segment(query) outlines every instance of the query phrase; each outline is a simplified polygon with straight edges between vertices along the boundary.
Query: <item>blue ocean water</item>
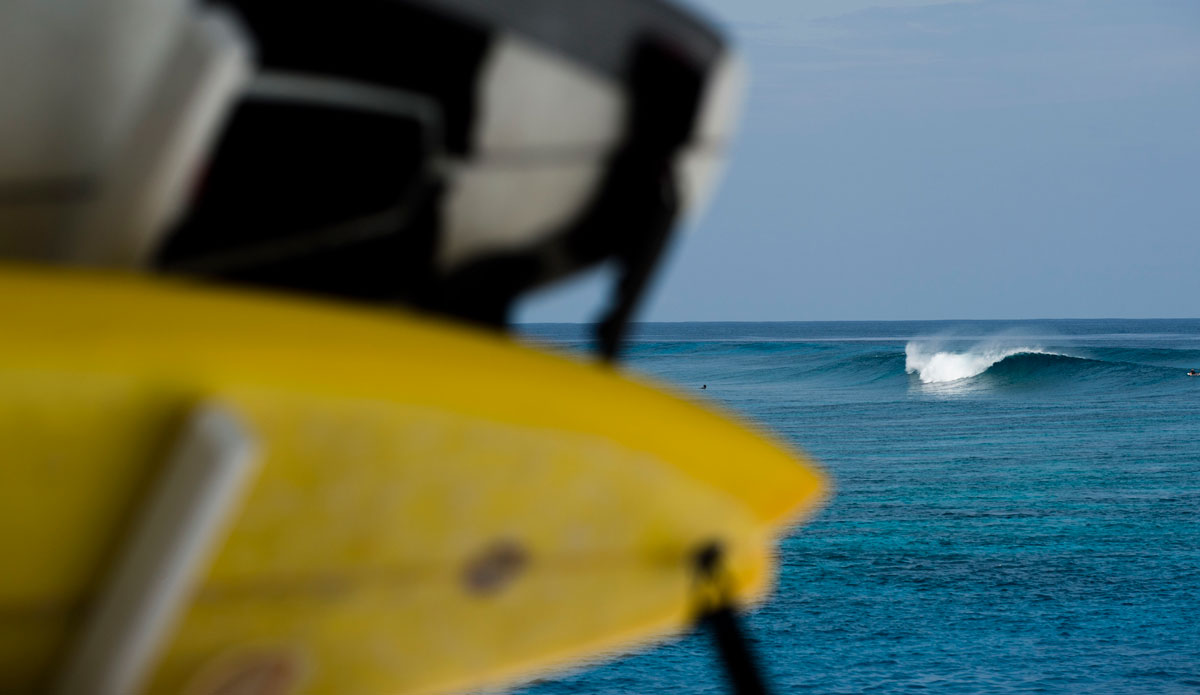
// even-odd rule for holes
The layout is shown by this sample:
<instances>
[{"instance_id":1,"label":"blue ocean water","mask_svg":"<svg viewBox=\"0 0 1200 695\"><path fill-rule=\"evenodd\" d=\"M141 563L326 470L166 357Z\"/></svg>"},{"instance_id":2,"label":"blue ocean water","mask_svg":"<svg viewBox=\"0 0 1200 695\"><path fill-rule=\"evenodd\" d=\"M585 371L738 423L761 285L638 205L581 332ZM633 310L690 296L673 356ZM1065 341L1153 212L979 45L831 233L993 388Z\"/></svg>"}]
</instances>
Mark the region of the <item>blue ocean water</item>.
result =
<instances>
[{"instance_id":1,"label":"blue ocean water","mask_svg":"<svg viewBox=\"0 0 1200 695\"><path fill-rule=\"evenodd\" d=\"M1099 693L1200 693L1200 377L1186 377L1187 368L1200 368L1200 320L1072 320L1011 322L868 322L641 324L636 328L627 354L627 367L743 414L812 454L833 477L836 493L824 510L782 540L778 583L772 599L746 617L754 646L774 692ZM527 686L522 693L712 693L726 690L708 637L692 635L645 651ZM586 326L529 324L522 330L533 339L570 352L587 349Z\"/></svg>"}]
</instances>

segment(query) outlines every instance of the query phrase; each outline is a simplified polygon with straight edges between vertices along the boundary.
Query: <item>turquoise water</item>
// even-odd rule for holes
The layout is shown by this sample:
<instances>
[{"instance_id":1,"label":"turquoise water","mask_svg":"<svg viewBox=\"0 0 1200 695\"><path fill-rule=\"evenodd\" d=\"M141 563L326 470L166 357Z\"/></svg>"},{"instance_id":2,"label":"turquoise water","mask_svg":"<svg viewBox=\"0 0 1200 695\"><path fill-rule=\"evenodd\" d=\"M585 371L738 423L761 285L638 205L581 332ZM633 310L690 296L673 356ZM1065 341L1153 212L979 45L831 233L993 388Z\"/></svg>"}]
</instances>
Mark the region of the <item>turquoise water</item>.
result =
<instances>
[{"instance_id":1,"label":"turquoise water","mask_svg":"<svg viewBox=\"0 0 1200 695\"><path fill-rule=\"evenodd\" d=\"M770 601L747 617L754 645L774 692L837 693L887 692L1200 693L1200 377L1186 377L1187 368L1200 368L1200 320L1089 320L1010 322L899 322L642 324L630 344L627 366L747 416L812 454L833 477L837 490L828 507L781 542L779 585ZM665 645L527 687L523 693L707 693L725 690L708 637L691 635ZM584 350L583 326L530 325L523 332L564 350Z\"/></svg>"}]
</instances>

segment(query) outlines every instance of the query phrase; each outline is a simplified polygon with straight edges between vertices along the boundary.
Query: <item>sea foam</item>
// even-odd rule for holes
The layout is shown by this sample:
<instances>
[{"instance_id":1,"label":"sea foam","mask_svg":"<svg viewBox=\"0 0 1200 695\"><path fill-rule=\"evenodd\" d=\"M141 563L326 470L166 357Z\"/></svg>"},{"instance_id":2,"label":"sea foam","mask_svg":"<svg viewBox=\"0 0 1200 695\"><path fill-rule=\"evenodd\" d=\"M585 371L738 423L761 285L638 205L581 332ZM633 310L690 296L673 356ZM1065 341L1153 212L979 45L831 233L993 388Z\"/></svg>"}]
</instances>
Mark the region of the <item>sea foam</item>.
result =
<instances>
[{"instance_id":1,"label":"sea foam","mask_svg":"<svg viewBox=\"0 0 1200 695\"><path fill-rule=\"evenodd\" d=\"M1020 354L1054 354L1036 347L1022 346L977 345L963 352L939 350L927 343L916 341L909 341L905 347L906 361L905 368L907 373L916 373L923 383L937 383L955 381L976 376L984 372L993 365L1009 357Z\"/></svg>"}]
</instances>

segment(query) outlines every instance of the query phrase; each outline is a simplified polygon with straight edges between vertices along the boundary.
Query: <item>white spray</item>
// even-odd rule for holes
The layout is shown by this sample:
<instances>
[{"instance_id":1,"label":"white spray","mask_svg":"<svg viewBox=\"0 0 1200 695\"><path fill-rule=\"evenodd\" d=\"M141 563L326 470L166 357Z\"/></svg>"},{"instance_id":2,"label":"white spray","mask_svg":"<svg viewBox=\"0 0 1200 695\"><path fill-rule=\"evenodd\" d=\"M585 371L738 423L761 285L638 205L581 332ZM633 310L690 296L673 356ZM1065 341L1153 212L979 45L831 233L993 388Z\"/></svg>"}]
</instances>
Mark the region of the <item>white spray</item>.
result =
<instances>
[{"instance_id":1,"label":"white spray","mask_svg":"<svg viewBox=\"0 0 1200 695\"><path fill-rule=\"evenodd\" d=\"M1004 346L994 343L980 343L963 352L939 350L936 345L924 342L910 341L905 347L907 373L916 373L923 383L937 383L955 381L972 377L981 374L993 365L1008 357L1019 354L1054 354L1037 347L1021 346Z\"/></svg>"}]
</instances>

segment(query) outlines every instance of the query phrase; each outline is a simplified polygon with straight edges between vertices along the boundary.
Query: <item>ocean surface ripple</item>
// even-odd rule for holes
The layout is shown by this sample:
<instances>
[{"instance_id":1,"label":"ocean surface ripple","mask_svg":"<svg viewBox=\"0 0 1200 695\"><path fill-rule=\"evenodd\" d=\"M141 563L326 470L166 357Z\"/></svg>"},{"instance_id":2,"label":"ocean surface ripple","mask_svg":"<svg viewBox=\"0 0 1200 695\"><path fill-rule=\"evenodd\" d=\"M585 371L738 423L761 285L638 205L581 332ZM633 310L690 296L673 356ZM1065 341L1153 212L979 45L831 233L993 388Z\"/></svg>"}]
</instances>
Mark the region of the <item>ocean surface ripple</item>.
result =
<instances>
[{"instance_id":1,"label":"ocean surface ripple","mask_svg":"<svg viewBox=\"0 0 1200 695\"><path fill-rule=\"evenodd\" d=\"M777 589L747 620L753 643L775 693L1200 693L1200 377L1186 377L1188 368L1200 368L1200 320L1097 320L1093 321L642 324L635 333L626 364L690 396L743 414L816 457L835 480L836 492L828 506L782 541ZM714 650L704 635L693 635L568 674L552 674L520 691L527 694L707 693L726 692ZM557 350L583 351L589 343L584 325L531 325L523 332Z\"/></svg>"}]
</instances>

